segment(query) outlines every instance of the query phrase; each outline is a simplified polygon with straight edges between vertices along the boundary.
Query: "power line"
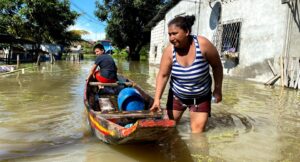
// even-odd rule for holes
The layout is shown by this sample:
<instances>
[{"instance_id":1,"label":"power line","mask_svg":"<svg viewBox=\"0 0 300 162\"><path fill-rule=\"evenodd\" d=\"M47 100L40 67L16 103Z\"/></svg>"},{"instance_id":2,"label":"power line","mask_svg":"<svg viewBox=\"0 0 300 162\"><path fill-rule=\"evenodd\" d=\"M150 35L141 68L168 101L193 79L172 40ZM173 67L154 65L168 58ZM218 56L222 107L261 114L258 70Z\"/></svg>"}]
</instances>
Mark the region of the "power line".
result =
<instances>
[{"instance_id":1,"label":"power line","mask_svg":"<svg viewBox=\"0 0 300 162\"><path fill-rule=\"evenodd\" d=\"M70 4L72 5L77 9L82 12L80 13L84 15L87 17L83 17L90 22L96 23L99 24L99 23L104 26L104 24L100 21L96 19L92 16L79 7L78 5L73 2Z\"/></svg>"},{"instance_id":2,"label":"power line","mask_svg":"<svg viewBox=\"0 0 300 162\"><path fill-rule=\"evenodd\" d=\"M87 16L82 18L84 18L90 22L97 23L97 24L99 23L104 26L105 26L102 22L96 19L94 19L96 18L92 16L86 12L75 3L73 2L71 2L71 6L72 5L77 9L82 12L80 13L84 15ZM181 0L183 1L195 3L204 3L198 0ZM145 8L140 10L151 11L158 11L154 9L147 9Z\"/></svg>"},{"instance_id":3,"label":"power line","mask_svg":"<svg viewBox=\"0 0 300 162\"><path fill-rule=\"evenodd\" d=\"M183 1L195 3L201 3L199 4L204 3L198 0L180 0Z\"/></svg>"}]
</instances>

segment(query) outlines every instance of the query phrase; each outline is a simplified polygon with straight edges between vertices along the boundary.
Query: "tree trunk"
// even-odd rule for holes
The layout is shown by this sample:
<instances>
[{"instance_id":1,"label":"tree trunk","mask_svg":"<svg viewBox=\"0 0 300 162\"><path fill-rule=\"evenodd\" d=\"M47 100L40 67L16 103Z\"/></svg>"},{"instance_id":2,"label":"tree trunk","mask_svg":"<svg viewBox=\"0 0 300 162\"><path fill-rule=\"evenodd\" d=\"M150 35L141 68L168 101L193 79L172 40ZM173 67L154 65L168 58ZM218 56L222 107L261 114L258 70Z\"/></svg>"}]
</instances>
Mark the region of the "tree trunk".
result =
<instances>
[{"instance_id":1,"label":"tree trunk","mask_svg":"<svg viewBox=\"0 0 300 162\"><path fill-rule=\"evenodd\" d=\"M42 43L38 43L37 46L36 50L35 48L35 52L37 55L37 63L36 63L39 67L40 63L40 56L39 52L41 44Z\"/></svg>"},{"instance_id":2,"label":"tree trunk","mask_svg":"<svg viewBox=\"0 0 300 162\"><path fill-rule=\"evenodd\" d=\"M133 49L133 50L130 51L130 55L129 55L131 60L138 61L140 60L140 54L139 53L143 46L143 45L144 44L140 43L136 45L134 49L133 46L132 48L130 46L130 49Z\"/></svg>"},{"instance_id":3,"label":"tree trunk","mask_svg":"<svg viewBox=\"0 0 300 162\"><path fill-rule=\"evenodd\" d=\"M13 47L11 42L10 44L9 51L7 59L7 64L10 64L11 61L12 51L13 53L12 49Z\"/></svg>"},{"instance_id":4,"label":"tree trunk","mask_svg":"<svg viewBox=\"0 0 300 162\"><path fill-rule=\"evenodd\" d=\"M130 60L137 61L139 61L140 57L139 53L138 53L135 51L133 51L130 55Z\"/></svg>"}]
</instances>

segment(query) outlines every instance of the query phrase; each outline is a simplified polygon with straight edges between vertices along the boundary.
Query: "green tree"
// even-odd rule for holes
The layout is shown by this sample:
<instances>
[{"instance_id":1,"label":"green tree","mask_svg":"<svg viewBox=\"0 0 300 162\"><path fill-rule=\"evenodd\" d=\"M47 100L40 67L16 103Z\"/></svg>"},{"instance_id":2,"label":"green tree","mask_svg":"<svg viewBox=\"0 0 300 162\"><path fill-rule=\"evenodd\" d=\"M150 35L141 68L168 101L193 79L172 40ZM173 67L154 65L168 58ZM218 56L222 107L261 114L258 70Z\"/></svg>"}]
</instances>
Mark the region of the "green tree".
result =
<instances>
[{"instance_id":1,"label":"green tree","mask_svg":"<svg viewBox=\"0 0 300 162\"><path fill-rule=\"evenodd\" d=\"M8 0L0 0L0 33L16 35L14 36L24 35L20 32L25 33L27 32L22 32L22 30L21 28L23 24L22 20L19 15L18 11L22 8L23 1L21 0L12 0L14 1Z\"/></svg>"},{"instance_id":2,"label":"green tree","mask_svg":"<svg viewBox=\"0 0 300 162\"><path fill-rule=\"evenodd\" d=\"M43 42L49 42L53 43L66 44L67 41L66 38L70 38L70 32L67 31L67 28L75 23L75 19L80 15L74 11L70 11L70 4L69 0L0 0L0 9L1 13L0 18L0 32L5 33L11 34L17 37L26 38L35 41L39 44Z\"/></svg>"},{"instance_id":3,"label":"green tree","mask_svg":"<svg viewBox=\"0 0 300 162\"><path fill-rule=\"evenodd\" d=\"M79 42L83 41L84 43L84 40L82 38L83 35L85 35L89 34L89 32L84 30L71 30L67 32L65 37L66 37L67 44L71 44L73 42Z\"/></svg>"},{"instance_id":4,"label":"green tree","mask_svg":"<svg viewBox=\"0 0 300 162\"><path fill-rule=\"evenodd\" d=\"M28 21L25 24L26 28L30 31L36 42L54 42L62 44L66 43L65 37L67 33L67 28L75 23L74 21L79 15L74 11L70 11L70 2L67 0L25 0L25 7L21 11Z\"/></svg>"},{"instance_id":5,"label":"green tree","mask_svg":"<svg viewBox=\"0 0 300 162\"><path fill-rule=\"evenodd\" d=\"M113 44L115 44L118 48L122 49L128 46L130 50L129 57L134 60L139 60L139 53L142 47L150 41L150 31L145 31L144 29L147 24L157 13L161 7L165 4L165 0L104 0L103 3L96 1L97 8L94 14L102 21L106 21L107 23L106 31L108 38L112 40Z\"/></svg>"}]
</instances>

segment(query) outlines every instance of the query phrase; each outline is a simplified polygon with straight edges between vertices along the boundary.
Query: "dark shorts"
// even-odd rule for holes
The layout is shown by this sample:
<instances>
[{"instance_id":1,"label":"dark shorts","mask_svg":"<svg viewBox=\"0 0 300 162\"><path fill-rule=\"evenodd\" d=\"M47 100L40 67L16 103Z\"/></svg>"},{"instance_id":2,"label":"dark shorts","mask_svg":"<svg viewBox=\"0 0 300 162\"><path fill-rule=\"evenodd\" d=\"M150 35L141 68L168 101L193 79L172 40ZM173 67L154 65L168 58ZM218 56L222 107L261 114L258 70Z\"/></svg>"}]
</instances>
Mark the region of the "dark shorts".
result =
<instances>
[{"instance_id":1,"label":"dark shorts","mask_svg":"<svg viewBox=\"0 0 300 162\"><path fill-rule=\"evenodd\" d=\"M193 99L181 99L177 97L173 94L172 90L169 90L167 105L167 110L170 110L185 111L188 107L190 112L207 112L210 117L211 115L211 100L212 96L210 92L208 95Z\"/></svg>"}]
</instances>

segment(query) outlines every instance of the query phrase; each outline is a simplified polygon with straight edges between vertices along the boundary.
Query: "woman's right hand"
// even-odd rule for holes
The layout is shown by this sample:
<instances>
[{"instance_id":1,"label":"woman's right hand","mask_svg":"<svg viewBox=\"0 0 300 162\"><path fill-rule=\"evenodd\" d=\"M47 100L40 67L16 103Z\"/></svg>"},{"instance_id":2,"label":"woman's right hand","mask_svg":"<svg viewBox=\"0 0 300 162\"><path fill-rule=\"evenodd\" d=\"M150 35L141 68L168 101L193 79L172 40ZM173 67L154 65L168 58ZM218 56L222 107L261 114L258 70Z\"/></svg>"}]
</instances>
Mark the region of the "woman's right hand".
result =
<instances>
[{"instance_id":1,"label":"woman's right hand","mask_svg":"<svg viewBox=\"0 0 300 162\"><path fill-rule=\"evenodd\" d=\"M160 100L154 100L154 102L151 108L150 107L150 111L154 112L158 112L156 111L160 112L161 110L160 104Z\"/></svg>"}]
</instances>

